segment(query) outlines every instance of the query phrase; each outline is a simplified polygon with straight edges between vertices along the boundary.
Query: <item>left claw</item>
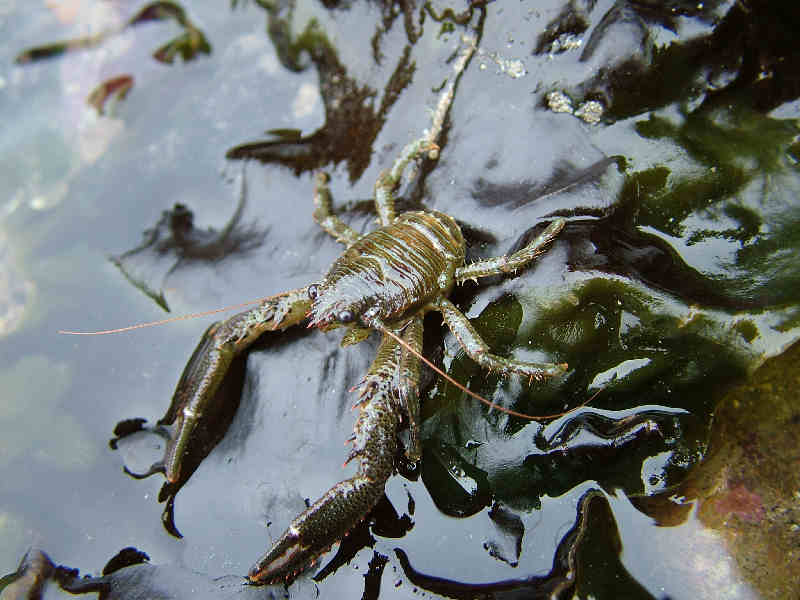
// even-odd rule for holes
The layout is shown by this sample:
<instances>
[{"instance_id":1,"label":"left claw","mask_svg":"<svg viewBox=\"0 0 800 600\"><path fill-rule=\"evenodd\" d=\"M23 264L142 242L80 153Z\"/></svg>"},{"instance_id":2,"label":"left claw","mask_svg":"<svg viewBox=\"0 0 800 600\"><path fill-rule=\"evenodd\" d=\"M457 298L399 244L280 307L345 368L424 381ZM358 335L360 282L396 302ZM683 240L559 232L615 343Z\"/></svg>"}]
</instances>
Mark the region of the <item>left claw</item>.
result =
<instances>
[{"instance_id":1,"label":"left claw","mask_svg":"<svg viewBox=\"0 0 800 600\"><path fill-rule=\"evenodd\" d=\"M182 463L189 451L197 429L204 423L208 413L213 413L211 403L234 358L246 349L264 332L287 328L303 320L310 306L306 287L269 298L254 309L240 313L224 321L211 325L200 340L177 385L170 408L165 416L158 424L162 426L176 424L174 436L168 441L163 466L167 481L174 483L180 479Z\"/></svg>"},{"instance_id":2,"label":"left claw","mask_svg":"<svg viewBox=\"0 0 800 600\"><path fill-rule=\"evenodd\" d=\"M307 288L300 288L268 298L255 308L235 315L225 321L214 323L206 330L186 366L176 387L169 409L152 431L167 439L164 458L142 473L126 472L136 478L143 478L158 472L164 473L168 483L179 486L185 481L187 457L204 453L195 450L206 445L207 437L197 434L219 415L220 402L217 392L235 357L243 352L264 332L287 328L303 320L310 307ZM118 437L110 441L113 449L120 438L142 429L141 419L122 422L114 432Z\"/></svg>"}]
</instances>

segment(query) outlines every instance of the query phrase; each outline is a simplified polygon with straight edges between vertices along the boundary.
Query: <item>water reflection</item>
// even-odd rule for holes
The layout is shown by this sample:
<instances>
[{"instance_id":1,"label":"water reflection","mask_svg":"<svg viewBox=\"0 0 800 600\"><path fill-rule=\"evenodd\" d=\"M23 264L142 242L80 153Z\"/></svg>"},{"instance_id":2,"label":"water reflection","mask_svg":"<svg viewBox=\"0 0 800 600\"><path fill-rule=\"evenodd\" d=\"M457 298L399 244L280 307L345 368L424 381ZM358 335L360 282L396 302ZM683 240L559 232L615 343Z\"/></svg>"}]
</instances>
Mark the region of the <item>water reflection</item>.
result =
<instances>
[{"instance_id":1,"label":"water reflection","mask_svg":"<svg viewBox=\"0 0 800 600\"><path fill-rule=\"evenodd\" d=\"M725 593L789 596L796 587L796 567L757 533L767 530L788 560L796 523L793 475L796 411L763 402L777 387L795 388L793 362L785 363L774 381L751 383L744 398L715 408L722 391L798 338L797 91L792 8L759 2L597 4L553 1L536 14L528 7L490 2L467 19L480 33L482 56L525 56L527 74L513 80L495 71L495 60L476 60L461 80L439 164L406 199L451 213L471 228L471 258L495 255L523 245L539 220L561 214L570 220L562 238L531 272L456 291L456 299L495 350L524 359L561 359L573 369L561 384L536 386L479 374L430 321L425 352L485 396L531 413L554 412L579 405L601 389L591 405L549 426L532 425L486 411L431 377L425 384L425 459L420 482L398 478L409 490L390 498L316 577L329 594L398 597L413 584L443 595L474 593L477 585L512 598L563 584L569 571L576 595L602 597L718 596ZM6 455L2 478L14 483L13 502L0 513L1 528L16 563L34 528L62 553L57 561L97 564L136 536L154 564L130 565L96 578L151 590L163 585L177 598L189 588L241 591L239 578L211 584L217 574L242 573L269 537L253 524L285 522L341 462L338 445L350 430L346 392L369 362L370 348L347 350L308 334L263 345L247 361L241 410L174 503L184 540L176 543L152 526L146 485L119 476L120 454L98 455L111 424L123 416L160 411L196 332L164 334L179 358L167 358L139 339L83 347L48 338L49 331L85 321L89 296L104 298L116 280L90 259L119 247L119 221L129 220L137 234L178 197L164 182L186 190L200 171L215 171L212 157L267 128L271 138L250 146L275 184L247 208L270 233L264 244L195 228L180 208L153 228L154 244L130 252L154 257L157 276L137 276L157 298L169 284L190 297L231 283L200 259L222 248L248 247L247 267L260 275L264 264L283 265L262 279L279 290L310 280L336 252L310 235L310 209L281 210L310 196L310 182L281 175L345 162L346 172L333 173L341 201L367 197L386 156L429 122L426 110L449 71L443 67L464 24L458 7L385 2L374 9L341 3L333 9L261 3L238 7L261 24L255 34L231 14L192 6L212 54L186 29L160 57L195 48L193 64L171 72L162 85L177 109L145 106L160 77L141 64L100 75L89 84L53 76L47 61L31 61L3 80L19 116L29 115L37 81L81 88L81 101L112 73L130 73L137 85L116 114L114 135L77 160L62 136L33 127L4 155L11 207L3 212L19 262L10 269L35 317L7 336L7 405L0 421L4 434L32 431ZM306 136L280 95L312 70L319 77L325 123ZM557 89L576 102L601 101L604 117L595 127L548 109L544 96ZM67 508L47 502L66 489L115 492L102 510L82 496ZM120 294L101 308L106 321L131 322L131 297ZM694 535L700 523L716 529L714 544L661 545L669 536ZM222 49L245 47L241 30L267 54L225 63ZM270 57L282 66L268 97L253 69ZM449 553L430 556L431 541L448 527L460 534ZM51 101L43 120L75 126L73 109ZM115 528L108 540L86 542L98 510ZM719 547L758 566L743 584L731 560L720 560ZM163 277L197 256L197 274L166 284ZM340 213L350 222L367 228L370 218L350 205ZM76 44L60 42L49 53L68 61ZM223 72L214 83L241 82L232 90L208 83L206 68ZM550 535L548 521L568 522L569 535ZM313 595L310 573L290 593ZM221 114L237 95L249 100L233 114ZM47 291L47 310L31 298L32 289ZM122 353L124 346L141 347L148 358ZM135 22L169 3L150 3ZM140 135L144 115L161 120ZM71 465L67 476L49 448ZM85 246L55 247L62 237ZM60 513L75 521L74 529L57 520ZM553 565L553 579L538 577Z\"/></svg>"}]
</instances>

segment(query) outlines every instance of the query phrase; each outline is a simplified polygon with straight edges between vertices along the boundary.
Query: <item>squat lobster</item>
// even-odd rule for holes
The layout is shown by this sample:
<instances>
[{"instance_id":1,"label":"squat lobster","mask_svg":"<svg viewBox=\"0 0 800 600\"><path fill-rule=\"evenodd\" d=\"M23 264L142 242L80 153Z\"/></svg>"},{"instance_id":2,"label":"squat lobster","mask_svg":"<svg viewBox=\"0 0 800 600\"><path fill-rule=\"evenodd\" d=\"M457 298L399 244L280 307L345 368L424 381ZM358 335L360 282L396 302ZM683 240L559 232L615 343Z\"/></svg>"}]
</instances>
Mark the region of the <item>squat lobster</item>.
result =
<instances>
[{"instance_id":1,"label":"squat lobster","mask_svg":"<svg viewBox=\"0 0 800 600\"><path fill-rule=\"evenodd\" d=\"M353 448L346 461L359 458L357 475L336 484L297 518L251 569L247 578L257 585L291 580L334 543L340 540L370 511L383 494L385 483L394 470L398 429L404 419L409 427L408 459L416 462L421 456L418 428L419 413L418 386L420 371L424 314L437 310L469 357L488 370L538 379L564 374L568 365L525 362L493 355L470 322L447 297L455 284L487 276L514 272L525 267L558 235L566 223L563 217L555 220L527 246L513 254L465 264L465 242L459 226L452 217L437 211L414 211L395 215L393 192L409 162L439 152L436 144L423 139L407 145L391 169L382 173L375 185L375 204L380 227L365 235L358 234L333 213L327 174L317 175L313 216L318 225L347 247L320 282L270 297L256 307L210 326L200 341L178 382L170 411L158 424L175 426L167 444L164 459L147 472L163 471L169 482L177 482L197 431L204 423L205 413L212 413L215 394L232 361L266 331L282 330L308 319L309 325L325 331L346 326L342 346L361 342L375 329L383 334L375 359L359 385L359 414L352 439Z\"/></svg>"}]
</instances>

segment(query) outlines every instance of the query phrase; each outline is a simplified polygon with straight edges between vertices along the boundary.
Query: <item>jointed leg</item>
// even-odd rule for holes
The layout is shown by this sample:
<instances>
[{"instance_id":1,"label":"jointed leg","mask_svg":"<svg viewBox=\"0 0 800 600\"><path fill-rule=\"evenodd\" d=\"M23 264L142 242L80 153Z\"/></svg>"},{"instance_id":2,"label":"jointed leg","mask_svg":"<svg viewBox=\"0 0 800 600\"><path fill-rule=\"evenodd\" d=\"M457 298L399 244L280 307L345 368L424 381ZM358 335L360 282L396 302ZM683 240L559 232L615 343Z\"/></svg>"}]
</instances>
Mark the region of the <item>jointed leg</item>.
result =
<instances>
[{"instance_id":1,"label":"jointed leg","mask_svg":"<svg viewBox=\"0 0 800 600\"><path fill-rule=\"evenodd\" d=\"M421 455L418 426L419 422L419 407L418 388L420 373L420 359L388 335L383 335L376 357L360 384L361 396L357 406L361 405L369 398L369 394L379 390L399 404L398 409L407 415L409 429L409 443L405 453L410 461L418 461ZM421 355L422 345L423 319L417 315L397 334L409 345Z\"/></svg>"},{"instance_id":2,"label":"jointed leg","mask_svg":"<svg viewBox=\"0 0 800 600\"><path fill-rule=\"evenodd\" d=\"M430 158L435 158L434 152L438 152L438 146L426 139L421 139L406 145L390 170L383 171L376 182L374 190L376 208L381 226L391 224L395 216L393 191L399 184L404 170L410 161L429 153Z\"/></svg>"},{"instance_id":3,"label":"jointed leg","mask_svg":"<svg viewBox=\"0 0 800 600\"><path fill-rule=\"evenodd\" d=\"M316 174L316 180L313 199L315 208L313 214L313 218L322 228L339 242L349 247L362 236L347 225L337 216L333 213L331 195L328 187L329 177L326 173L320 172Z\"/></svg>"},{"instance_id":4,"label":"jointed leg","mask_svg":"<svg viewBox=\"0 0 800 600\"><path fill-rule=\"evenodd\" d=\"M347 460L358 459L359 466L356 475L333 486L318 500L292 521L287 529L251 569L248 576L251 582L257 584L287 581L316 561L319 555L329 549L332 543L340 540L362 520L383 495L386 482L393 472L397 447L396 436L400 420L395 389L397 384L401 353L396 350L402 347L386 335L377 356L361 384L360 411L352 439L353 449Z\"/></svg>"},{"instance_id":5,"label":"jointed leg","mask_svg":"<svg viewBox=\"0 0 800 600\"><path fill-rule=\"evenodd\" d=\"M246 349L264 332L287 328L303 320L311 306L306 287L269 298L253 309L235 315L229 319L211 325L203 336L187 365L176 387L171 405L166 415L158 425L169 425L175 422L175 433L167 444L163 464L167 481L174 482L179 479L183 460L195 438L195 430L201 426L211 403L234 358Z\"/></svg>"},{"instance_id":6,"label":"jointed leg","mask_svg":"<svg viewBox=\"0 0 800 600\"><path fill-rule=\"evenodd\" d=\"M422 453L419 435L419 419L420 407L418 391L421 363L419 357L406 349L402 348L399 370L400 382L399 381L400 398L408 418L409 440L405 453L408 459L415 462L421 459ZM403 333L402 337L418 354L422 354L423 320L422 316L416 316L406 328Z\"/></svg>"},{"instance_id":7,"label":"jointed leg","mask_svg":"<svg viewBox=\"0 0 800 600\"><path fill-rule=\"evenodd\" d=\"M455 278L458 283L463 283L468 280L474 280L480 277L514 272L525 267L534 258L544 252L546 246L560 233L567 221L562 218L557 218L543 232L522 249L509 256L504 255L499 257L483 260L456 269Z\"/></svg>"},{"instance_id":8,"label":"jointed leg","mask_svg":"<svg viewBox=\"0 0 800 600\"><path fill-rule=\"evenodd\" d=\"M449 300L442 298L439 302L437 307L440 311L445 322L470 358L486 369L504 374L517 373L532 379L540 380L544 378L563 374L567 369L567 364L539 363L525 362L498 356L489 352L489 348L479 335L471 323Z\"/></svg>"}]
</instances>

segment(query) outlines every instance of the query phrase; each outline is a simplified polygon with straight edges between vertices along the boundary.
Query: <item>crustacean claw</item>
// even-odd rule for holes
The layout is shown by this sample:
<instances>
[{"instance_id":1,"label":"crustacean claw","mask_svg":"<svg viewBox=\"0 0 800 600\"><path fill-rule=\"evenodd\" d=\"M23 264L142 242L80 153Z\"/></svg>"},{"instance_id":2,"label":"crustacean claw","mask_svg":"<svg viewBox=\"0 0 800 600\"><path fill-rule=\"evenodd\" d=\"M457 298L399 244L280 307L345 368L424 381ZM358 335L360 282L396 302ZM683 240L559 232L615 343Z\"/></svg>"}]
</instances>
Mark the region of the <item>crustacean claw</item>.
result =
<instances>
[{"instance_id":1,"label":"crustacean claw","mask_svg":"<svg viewBox=\"0 0 800 600\"><path fill-rule=\"evenodd\" d=\"M354 477L337 483L293 521L281 536L250 570L248 577L253 584L276 583L289 580L308 567L335 542L340 540L363 519L383 495L385 483L393 471L397 446L396 433L400 423L398 414L394 409L392 399L385 389L371 387L370 396L362 408L355 426L354 447L347 459L360 458L358 473Z\"/></svg>"}]
</instances>

